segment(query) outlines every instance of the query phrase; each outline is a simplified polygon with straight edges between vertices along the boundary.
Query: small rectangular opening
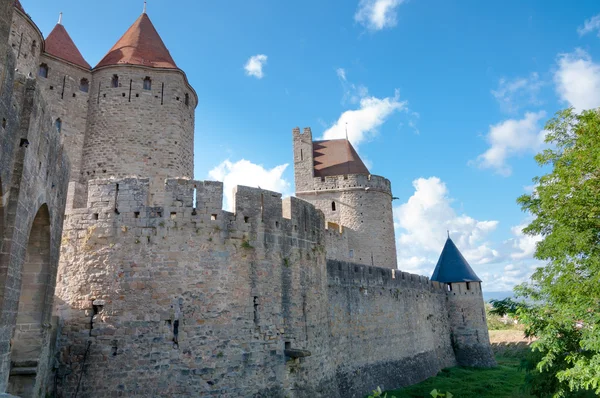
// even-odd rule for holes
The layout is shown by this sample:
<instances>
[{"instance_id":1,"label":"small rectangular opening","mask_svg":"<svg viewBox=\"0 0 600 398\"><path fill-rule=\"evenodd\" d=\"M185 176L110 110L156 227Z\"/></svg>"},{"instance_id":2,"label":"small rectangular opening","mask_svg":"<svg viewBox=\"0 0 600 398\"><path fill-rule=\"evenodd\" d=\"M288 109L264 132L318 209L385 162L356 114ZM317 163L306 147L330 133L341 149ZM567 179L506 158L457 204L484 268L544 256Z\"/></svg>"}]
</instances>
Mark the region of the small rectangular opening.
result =
<instances>
[{"instance_id":1,"label":"small rectangular opening","mask_svg":"<svg viewBox=\"0 0 600 398\"><path fill-rule=\"evenodd\" d=\"M96 220L98 220L99 216L99 215L98 213L94 213L93 215L93 219Z\"/></svg>"},{"instance_id":2,"label":"small rectangular opening","mask_svg":"<svg viewBox=\"0 0 600 398\"><path fill-rule=\"evenodd\" d=\"M157 216L160 217L162 217L162 212L158 211L160 212L157 212Z\"/></svg>"},{"instance_id":3,"label":"small rectangular opening","mask_svg":"<svg viewBox=\"0 0 600 398\"><path fill-rule=\"evenodd\" d=\"M140 212L134 212L134 216L135 218L139 218L140 214Z\"/></svg>"},{"instance_id":4,"label":"small rectangular opening","mask_svg":"<svg viewBox=\"0 0 600 398\"><path fill-rule=\"evenodd\" d=\"M452 284L449 284L447 285L448 291L452 291Z\"/></svg>"},{"instance_id":5,"label":"small rectangular opening","mask_svg":"<svg viewBox=\"0 0 600 398\"><path fill-rule=\"evenodd\" d=\"M395 279L396 275L395 274L395 269L392 269L392 279Z\"/></svg>"},{"instance_id":6,"label":"small rectangular opening","mask_svg":"<svg viewBox=\"0 0 600 398\"><path fill-rule=\"evenodd\" d=\"M292 349L291 348L291 342L287 341L286 341L284 345L286 350Z\"/></svg>"},{"instance_id":7,"label":"small rectangular opening","mask_svg":"<svg viewBox=\"0 0 600 398\"><path fill-rule=\"evenodd\" d=\"M466 286L467 290L470 290L470 282L466 282Z\"/></svg>"},{"instance_id":8,"label":"small rectangular opening","mask_svg":"<svg viewBox=\"0 0 600 398\"><path fill-rule=\"evenodd\" d=\"M249 222L249 218L250 217L246 216L244 218L244 223L248 223Z\"/></svg>"},{"instance_id":9,"label":"small rectangular opening","mask_svg":"<svg viewBox=\"0 0 600 398\"><path fill-rule=\"evenodd\" d=\"M275 227L278 228L279 228L279 222L277 221L275 221Z\"/></svg>"},{"instance_id":10,"label":"small rectangular opening","mask_svg":"<svg viewBox=\"0 0 600 398\"><path fill-rule=\"evenodd\" d=\"M171 212L170 214L170 218L172 219L176 219L177 213L175 212Z\"/></svg>"},{"instance_id":11,"label":"small rectangular opening","mask_svg":"<svg viewBox=\"0 0 600 398\"><path fill-rule=\"evenodd\" d=\"M216 221L217 219L217 214L211 214L211 221Z\"/></svg>"}]
</instances>

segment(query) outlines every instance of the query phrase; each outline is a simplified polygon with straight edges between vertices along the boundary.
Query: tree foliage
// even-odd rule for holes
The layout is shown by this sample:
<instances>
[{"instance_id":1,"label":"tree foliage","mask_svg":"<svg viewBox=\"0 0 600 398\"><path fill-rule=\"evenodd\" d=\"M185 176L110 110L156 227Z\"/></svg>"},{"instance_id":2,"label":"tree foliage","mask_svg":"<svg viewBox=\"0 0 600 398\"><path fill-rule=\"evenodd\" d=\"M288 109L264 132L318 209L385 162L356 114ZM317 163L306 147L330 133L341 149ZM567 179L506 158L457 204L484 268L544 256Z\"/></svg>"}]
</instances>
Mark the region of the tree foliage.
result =
<instances>
[{"instance_id":1,"label":"tree foliage","mask_svg":"<svg viewBox=\"0 0 600 398\"><path fill-rule=\"evenodd\" d=\"M577 114L571 108L558 113L546 124L548 148L534 157L539 165L551 168L550 172L534 179L536 187L532 194L520 196L518 203L535 218L525 229L524 233L543 237L536 247L535 257L546 262L546 266L536 269L530 283L516 287L516 294L525 298L530 305L514 309L526 327L526 335L538 337L533 346L536 355L532 360L530 379L532 385L538 387L537 396L579 396L594 393L600 395L600 114L596 111L587 111Z\"/></svg>"}]
</instances>

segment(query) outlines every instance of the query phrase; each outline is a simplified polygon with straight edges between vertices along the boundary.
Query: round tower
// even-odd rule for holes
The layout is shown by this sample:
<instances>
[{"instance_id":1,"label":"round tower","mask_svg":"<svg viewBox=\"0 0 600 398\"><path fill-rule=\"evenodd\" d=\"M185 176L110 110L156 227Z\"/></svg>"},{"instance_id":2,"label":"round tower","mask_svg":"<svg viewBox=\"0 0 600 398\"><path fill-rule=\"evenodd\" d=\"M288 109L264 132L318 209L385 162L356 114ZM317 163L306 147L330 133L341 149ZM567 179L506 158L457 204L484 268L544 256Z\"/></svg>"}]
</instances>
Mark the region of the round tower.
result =
<instances>
[{"instance_id":1,"label":"round tower","mask_svg":"<svg viewBox=\"0 0 600 398\"><path fill-rule=\"evenodd\" d=\"M96 178L135 176L151 178L151 191L160 190L164 184L164 179L168 177L193 177L193 167L194 111L197 103L197 97L184 72L178 68L145 11L134 23L92 71L92 84L90 88L86 138L84 146L81 179L83 183Z\"/></svg>"},{"instance_id":2,"label":"round tower","mask_svg":"<svg viewBox=\"0 0 600 398\"><path fill-rule=\"evenodd\" d=\"M293 130L296 196L309 202L324 213L328 228L337 228L347 234L348 252L342 259L357 263L396 269L397 265L395 238L393 223L391 183L384 177L371 175L348 139L313 141L310 128L305 128L303 133L297 128Z\"/></svg>"},{"instance_id":3,"label":"round tower","mask_svg":"<svg viewBox=\"0 0 600 398\"><path fill-rule=\"evenodd\" d=\"M71 166L70 181L78 182L80 177L82 154L84 142L88 107L90 96L89 91L91 84L91 67L82 55L63 25L61 12L58 22L44 42L44 51L39 60L46 69L44 75L38 75L38 83L44 93L54 125L68 154Z\"/></svg>"},{"instance_id":4,"label":"round tower","mask_svg":"<svg viewBox=\"0 0 600 398\"><path fill-rule=\"evenodd\" d=\"M9 43L15 55L16 63L16 68L21 74L35 76L40 73L44 74L43 67L40 63L40 56L43 50L44 43L42 34L38 27L26 13L19 0L14 0L14 11L9 39Z\"/></svg>"},{"instance_id":5,"label":"round tower","mask_svg":"<svg viewBox=\"0 0 600 398\"><path fill-rule=\"evenodd\" d=\"M462 366L483 367L497 366L491 349L481 286L481 281L450 238L448 237L433 274L430 280L447 284L447 299L448 313L452 335L452 344L458 364Z\"/></svg>"}]
</instances>

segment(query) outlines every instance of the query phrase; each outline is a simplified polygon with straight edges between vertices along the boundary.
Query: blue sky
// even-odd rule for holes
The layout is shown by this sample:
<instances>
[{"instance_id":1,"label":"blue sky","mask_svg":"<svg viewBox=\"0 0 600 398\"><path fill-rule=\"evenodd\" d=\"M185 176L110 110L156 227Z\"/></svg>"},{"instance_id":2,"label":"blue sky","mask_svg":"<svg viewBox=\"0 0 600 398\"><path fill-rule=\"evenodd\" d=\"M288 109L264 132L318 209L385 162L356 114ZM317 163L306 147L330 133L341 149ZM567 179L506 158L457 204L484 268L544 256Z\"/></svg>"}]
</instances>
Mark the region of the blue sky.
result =
<instances>
[{"instance_id":1,"label":"blue sky","mask_svg":"<svg viewBox=\"0 0 600 398\"><path fill-rule=\"evenodd\" d=\"M148 13L179 67L184 70L200 98L196 112L195 177L199 179L224 178L228 190L234 184L259 185L289 194L293 192L291 129L310 126L315 137L339 137L347 121L349 134L372 173L390 178L393 188L400 269L429 275L441 250L447 229L490 291L507 290L526 278L536 264L531 255L536 239L522 236L519 227L528 221L515 199L531 187L533 177L543 172L533 161L533 155L542 148L543 125L555 112L570 105L583 109L600 106L600 16L600 5L597 1L519 0L487 1L407 0L309 0L294 2L270 0L213 2L184 0L175 2L149 0ZM143 1L21 0L23 5L46 36L54 26L60 11L64 12L63 23L88 62L94 66L141 13Z\"/></svg>"}]
</instances>

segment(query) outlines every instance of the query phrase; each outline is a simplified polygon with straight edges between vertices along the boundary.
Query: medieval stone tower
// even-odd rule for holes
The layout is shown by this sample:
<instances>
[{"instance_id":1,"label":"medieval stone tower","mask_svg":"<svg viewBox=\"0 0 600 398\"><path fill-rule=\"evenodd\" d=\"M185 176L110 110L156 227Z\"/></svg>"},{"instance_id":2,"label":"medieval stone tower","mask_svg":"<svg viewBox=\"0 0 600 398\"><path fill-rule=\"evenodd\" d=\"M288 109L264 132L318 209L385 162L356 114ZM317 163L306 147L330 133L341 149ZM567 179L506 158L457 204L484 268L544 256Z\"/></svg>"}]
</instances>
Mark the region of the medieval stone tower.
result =
<instances>
[{"instance_id":1,"label":"medieval stone tower","mask_svg":"<svg viewBox=\"0 0 600 398\"><path fill-rule=\"evenodd\" d=\"M93 70L90 90L86 137L83 152L81 179L83 183L96 178L134 176L150 178L150 184L153 191L159 191L167 177L182 177L191 178L193 173L193 149L194 111L197 101L196 94L188 82L185 73L178 68L145 11L125 33Z\"/></svg>"},{"instance_id":2,"label":"medieval stone tower","mask_svg":"<svg viewBox=\"0 0 600 398\"><path fill-rule=\"evenodd\" d=\"M178 68L145 11L94 68L88 64L63 26L61 18L46 40L17 0L0 0L0 52L7 59L0 63L0 325L0 396L5 391L22 397L65 396L90 397L134 396L231 397L362 397L376 387L395 388L415 383L453 365L493 366L479 280L449 239L432 279L397 270L390 180L370 173L348 140L313 141L311 130L292 130L297 197L281 199L281 193L241 186L235 187L233 212L223 211L223 183L192 180L194 113L198 100L183 71Z\"/></svg>"},{"instance_id":3,"label":"medieval stone tower","mask_svg":"<svg viewBox=\"0 0 600 398\"><path fill-rule=\"evenodd\" d=\"M323 212L329 229L339 229L347 234L347 248L346 252L337 251L335 258L347 260L362 264L397 269L395 238L393 223L391 182L382 176L371 175L348 139L313 141L310 128L305 128L302 134L297 127L293 132L295 184L296 196L307 201Z\"/></svg>"},{"instance_id":4,"label":"medieval stone tower","mask_svg":"<svg viewBox=\"0 0 600 398\"><path fill-rule=\"evenodd\" d=\"M490 367L496 364L489 343L489 336L487 325L481 285L481 281L460 252L452 240L448 237L431 278L434 281L447 284L448 310L452 332L452 340L457 362L462 366Z\"/></svg>"}]
</instances>

